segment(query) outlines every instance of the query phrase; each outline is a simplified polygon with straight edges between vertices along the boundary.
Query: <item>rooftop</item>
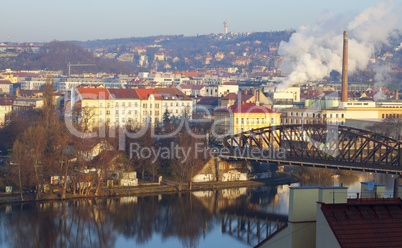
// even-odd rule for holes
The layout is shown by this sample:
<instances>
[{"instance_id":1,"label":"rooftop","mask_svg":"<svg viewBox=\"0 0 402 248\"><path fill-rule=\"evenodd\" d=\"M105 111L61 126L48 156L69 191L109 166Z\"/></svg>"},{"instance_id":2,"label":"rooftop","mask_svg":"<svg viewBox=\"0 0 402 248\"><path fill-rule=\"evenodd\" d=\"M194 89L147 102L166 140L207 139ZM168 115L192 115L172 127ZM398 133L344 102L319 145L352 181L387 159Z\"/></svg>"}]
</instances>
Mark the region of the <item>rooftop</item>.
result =
<instances>
[{"instance_id":1,"label":"rooftop","mask_svg":"<svg viewBox=\"0 0 402 248\"><path fill-rule=\"evenodd\" d=\"M350 200L345 204L322 204L321 209L326 219L341 247L401 247L402 241L402 211L402 202L400 198L383 198L381 199L358 199Z\"/></svg>"}]
</instances>

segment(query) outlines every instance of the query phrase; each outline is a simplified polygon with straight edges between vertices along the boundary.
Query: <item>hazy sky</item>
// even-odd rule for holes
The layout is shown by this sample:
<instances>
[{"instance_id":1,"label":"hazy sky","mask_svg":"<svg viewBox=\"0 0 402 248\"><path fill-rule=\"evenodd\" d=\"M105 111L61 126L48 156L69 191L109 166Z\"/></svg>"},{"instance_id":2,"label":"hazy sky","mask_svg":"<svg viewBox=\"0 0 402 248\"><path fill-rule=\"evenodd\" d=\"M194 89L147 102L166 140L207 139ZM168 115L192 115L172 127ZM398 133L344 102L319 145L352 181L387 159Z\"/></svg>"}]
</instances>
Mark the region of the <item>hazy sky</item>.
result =
<instances>
[{"instance_id":1,"label":"hazy sky","mask_svg":"<svg viewBox=\"0 0 402 248\"><path fill-rule=\"evenodd\" d=\"M340 14L346 17L356 15L368 7L373 6L380 1L376 0L338 0L334 1L312 0L207 0L200 1L186 0L112 0L1 0L0 8L0 42L39 42L55 40L86 40L148 36L164 34L178 34L191 35L217 33L222 33L224 20L229 19L229 32L244 32L273 31L296 28L302 25L312 25L318 17L329 13ZM400 8L402 0L395 0Z\"/></svg>"}]
</instances>

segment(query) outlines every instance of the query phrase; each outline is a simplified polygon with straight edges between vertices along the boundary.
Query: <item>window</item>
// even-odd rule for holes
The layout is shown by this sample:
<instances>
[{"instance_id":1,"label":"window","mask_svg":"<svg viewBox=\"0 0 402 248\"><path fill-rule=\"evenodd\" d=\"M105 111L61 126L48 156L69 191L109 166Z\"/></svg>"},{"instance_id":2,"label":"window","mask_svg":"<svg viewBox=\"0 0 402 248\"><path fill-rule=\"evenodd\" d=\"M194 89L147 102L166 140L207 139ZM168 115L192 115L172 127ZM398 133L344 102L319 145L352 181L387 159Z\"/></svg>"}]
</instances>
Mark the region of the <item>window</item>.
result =
<instances>
[{"instance_id":1,"label":"window","mask_svg":"<svg viewBox=\"0 0 402 248\"><path fill-rule=\"evenodd\" d=\"M103 107L103 103L100 103L99 106L102 107Z\"/></svg>"},{"instance_id":2,"label":"window","mask_svg":"<svg viewBox=\"0 0 402 248\"><path fill-rule=\"evenodd\" d=\"M130 103L129 101L128 106L131 107L131 102Z\"/></svg>"},{"instance_id":3,"label":"window","mask_svg":"<svg viewBox=\"0 0 402 248\"><path fill-rule=\"evenodd\" d=\"M259 118L257 118L256 121L257 124L259 124Z\"/></svg>"},{"instance_id":4,"label":"window","mask_svg":"<svg viewBox=\"0 0 402 248\"><path fill-rule=\"evenodd\" d=\"M110 115L110 110L107 110L106 113L106 115Z\"/></svg>"},{"instance_id":5,"label":"window","mask_svg":"<svg viewBox=\"0 0 402 248\"><path fill-rule=\"evenodd\" d=\"M237 117L236 119L236 124L240 123L239 122L239 119Z\"/></svg>"},{"instance_id":6,"label":"window","mask_svg":"<svg viewBox=\"0 0 402 248\"><path fill-rule=\"evenodd\" d=\"M244 124L244 118L241 118L241 124Z\"/></svg>"},{"instance_id":7,"label":"window","mask_svg":"<svg viewBox=\"0 0 402 248\"><path fill-rule=\"evenodd\" d=\"M275 123L274 118L271 118L271 123L275 124L273 123Z\"/></svg>"},{"instance_id":8,"label":"window","mask_svg":"<svg viewBox=\"0 0 402 248\"><path fill-rule=\"evenodd\" d=\"M143 105L143 108L147 108L147 104L145 102Z\"/></svg>"}]
</instances>

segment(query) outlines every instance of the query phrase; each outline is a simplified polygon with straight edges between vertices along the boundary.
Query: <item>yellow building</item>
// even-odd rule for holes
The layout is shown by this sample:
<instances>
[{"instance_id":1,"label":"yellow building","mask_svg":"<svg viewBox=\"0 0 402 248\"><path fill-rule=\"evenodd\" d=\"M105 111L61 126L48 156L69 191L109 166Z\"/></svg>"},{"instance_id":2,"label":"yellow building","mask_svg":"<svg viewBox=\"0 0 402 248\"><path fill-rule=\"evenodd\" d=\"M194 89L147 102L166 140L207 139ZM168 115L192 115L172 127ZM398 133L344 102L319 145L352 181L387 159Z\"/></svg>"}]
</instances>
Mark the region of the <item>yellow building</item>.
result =
<instances>
[{"instance_id":1,"label":"yellow building","mask_svg":"<svg viewBox=\"0 0 402 248\"><path fill-rule=\"evenodd\" d=\"M258 106L253 103L244 103L230 106L230 107L221 109L214 111L215 120L217 132L221 134L231 135L254 129L266 127L273 125L280 125L280 113L272 110L268 108L262 106Z\"/></svg>"}]
</instances>

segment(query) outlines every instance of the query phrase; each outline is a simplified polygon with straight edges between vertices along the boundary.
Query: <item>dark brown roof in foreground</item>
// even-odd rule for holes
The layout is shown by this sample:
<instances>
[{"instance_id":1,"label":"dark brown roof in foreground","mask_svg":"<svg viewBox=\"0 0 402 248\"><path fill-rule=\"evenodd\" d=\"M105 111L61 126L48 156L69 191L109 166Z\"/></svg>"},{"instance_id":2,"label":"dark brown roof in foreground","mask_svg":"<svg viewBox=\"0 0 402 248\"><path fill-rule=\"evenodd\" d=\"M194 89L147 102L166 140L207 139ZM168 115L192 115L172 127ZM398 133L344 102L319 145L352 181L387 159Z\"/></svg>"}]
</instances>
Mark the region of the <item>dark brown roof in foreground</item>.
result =
<instances>
[{"instance_id":1,"label":"dark brown roof in foreground","mask_svg":"<svg viewBox=\"0 0 402 248\"><path fill-rule=\"evenodd\" d=\"M356 247L402 247L402 202L400 198L389 198L387 199L360 199L348 201L348 204L322 204L321 209L326 219L341 247L353 248Z\"/></svg>"}]
</instances>

